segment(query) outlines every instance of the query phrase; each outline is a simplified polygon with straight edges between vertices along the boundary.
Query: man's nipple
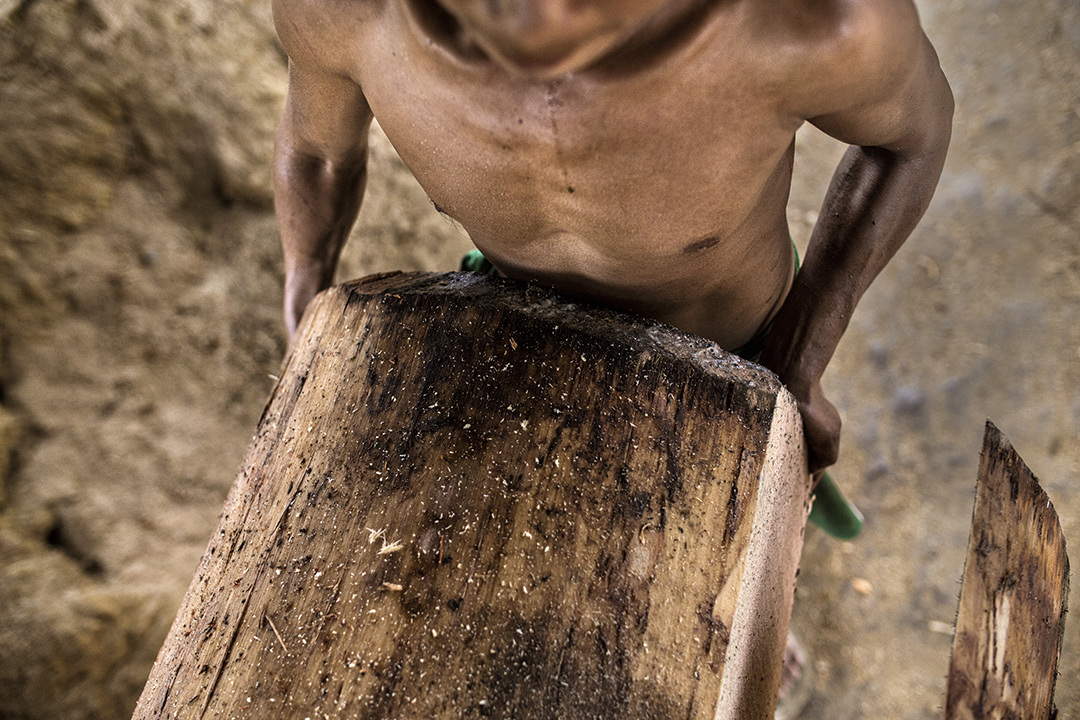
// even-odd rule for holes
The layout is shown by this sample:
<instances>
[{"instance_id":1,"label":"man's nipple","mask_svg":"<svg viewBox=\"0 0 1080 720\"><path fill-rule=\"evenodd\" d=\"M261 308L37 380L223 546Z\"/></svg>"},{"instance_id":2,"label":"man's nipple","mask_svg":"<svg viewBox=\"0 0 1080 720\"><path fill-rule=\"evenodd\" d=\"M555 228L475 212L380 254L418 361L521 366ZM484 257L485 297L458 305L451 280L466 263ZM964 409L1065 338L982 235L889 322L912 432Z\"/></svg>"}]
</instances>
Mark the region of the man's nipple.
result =
<instances>
[{"instance_id":1,"label":"man's nipple","mask_svg":"<svg viewBox=\"0 0 1080 720\"><path fill-rule=\"evenodd\" d=\"M683 254L694 254L708 249L716 245L721 242L721 238L715 235L711 235L694 241L683 248Z\"/></svg>"}]
</instances>

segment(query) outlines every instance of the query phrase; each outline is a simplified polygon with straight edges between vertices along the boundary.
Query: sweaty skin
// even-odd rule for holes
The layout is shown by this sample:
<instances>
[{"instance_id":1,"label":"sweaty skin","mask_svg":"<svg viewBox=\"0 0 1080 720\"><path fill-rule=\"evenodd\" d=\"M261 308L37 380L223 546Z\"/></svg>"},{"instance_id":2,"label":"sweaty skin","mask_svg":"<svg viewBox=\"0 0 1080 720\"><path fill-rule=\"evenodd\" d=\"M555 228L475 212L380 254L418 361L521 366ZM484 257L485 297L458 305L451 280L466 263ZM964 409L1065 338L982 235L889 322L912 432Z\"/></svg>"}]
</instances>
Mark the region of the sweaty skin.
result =
<instances>
[{"instance_id":1,"label":"sweaty skin","mask_svg":"<svg viewBox=\"0 0 1080 720\"><path fill-rule=\"evenodd\" d=\"M733 350L774 322L761 359L794 394L803 416L813 472L836 462L840 419L819 381L862 294L908 236L928 204L943 166L951 129L952 95L910 0L273 0L276 27L290 59L288 101L279 127L275 155L276 206L285 254L287 328L292 335L310 298L330 284L342 246L357 216L365 186L368 130L373 116L437 207L461 223L479 249L507 276L542 283L567 293L659 319ZM785 214L794 157L794 133L804 121L851 145L834 177L797 279Z\"/></svg>"}]
</instances>

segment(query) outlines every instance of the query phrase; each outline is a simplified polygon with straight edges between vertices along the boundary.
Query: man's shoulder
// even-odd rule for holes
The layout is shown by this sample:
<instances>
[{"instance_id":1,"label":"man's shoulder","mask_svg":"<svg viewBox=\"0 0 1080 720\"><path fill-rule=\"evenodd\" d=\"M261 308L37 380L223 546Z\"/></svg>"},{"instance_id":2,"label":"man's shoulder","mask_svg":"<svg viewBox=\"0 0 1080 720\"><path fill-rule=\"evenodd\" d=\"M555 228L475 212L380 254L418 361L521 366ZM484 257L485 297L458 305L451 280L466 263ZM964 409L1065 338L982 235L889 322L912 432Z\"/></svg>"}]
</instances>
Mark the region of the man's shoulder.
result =
<instances>
[{"instance_id":1,"label":"man's shoulder","mask_svg":"<svg viewBox=\"0 0 1080 720\"><path fill-rule=\"evenodd\" d=\"M849 58L853 54L874 54L896 44L913 41L921 32L916 8L911 0L744 0L747 23L754 33L770 45L781 45L796 54L799 62L835 62Z\"/></svg>"},{"instance_id":2,"label":"man's shoulder","mask_svg":"<svg viewBox=\"0 0 1080 720\"><path fill-rule=\"evenodd\" d=\"M920 52L923 35L913 0L747 0L752 24L760 33L763 46L774 56L778 80L793 99L808 98L809 107L821 103L828 106L834 96L863 96L879 92L904 73L909 61Z\"/></svg>"},{"instance_id":3,"label":"man's shoulder","mask_svg":"<svg viewBox=\"0 0 1080 720\"><path fill-rule=\"evenodd\" d=\"M355 40L359 32L383 10L389 0L272 0L273 17L279 40L286 51L293 60L305 60L329 67L336 65L336 58L341 58L343 46Z\"/></svg>"}]
</instances>

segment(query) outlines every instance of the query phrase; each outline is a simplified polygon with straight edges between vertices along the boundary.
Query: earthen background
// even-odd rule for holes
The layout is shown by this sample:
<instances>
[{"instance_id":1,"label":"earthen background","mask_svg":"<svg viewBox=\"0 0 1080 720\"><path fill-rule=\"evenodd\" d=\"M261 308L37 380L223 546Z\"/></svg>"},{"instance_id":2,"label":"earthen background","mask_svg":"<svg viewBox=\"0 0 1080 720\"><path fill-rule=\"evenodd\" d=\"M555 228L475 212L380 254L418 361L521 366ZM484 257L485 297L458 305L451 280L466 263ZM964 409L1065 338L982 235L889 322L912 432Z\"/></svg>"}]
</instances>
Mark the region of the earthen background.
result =
<instances>
[{"instance_id":1,"label":"earthen background","mask_svg":"<svg viewBox=\"0 0 1080 720\"><path fill-rule=\"evenodd\" d=\"M285 92L285 59L275 40L266 0L0 0L0 718L127 718L214 524L283 355L280 260L269 179L272 136ZM940 718L984 419L993 418L1032 467L1061 516L1066 538L1080 543L1080 7L1074 0L924 0L918 6L958 100L953 145L940 188L923 222L863 300L824 382L846 423L837 477L867 516L866 532L854 543L839 543L809 529L793 623L812 658L816 685L807 718ZM384 139L376 137L369 194L341 278L394 269L447 270L470 244L462 231L434 210ZM789 217L797 243L804 245L840 147L813 131L801 131ZM1057 699L1062 718L1080 718L1080 623L1067 621Z\"/></svg>"}]
</instances>

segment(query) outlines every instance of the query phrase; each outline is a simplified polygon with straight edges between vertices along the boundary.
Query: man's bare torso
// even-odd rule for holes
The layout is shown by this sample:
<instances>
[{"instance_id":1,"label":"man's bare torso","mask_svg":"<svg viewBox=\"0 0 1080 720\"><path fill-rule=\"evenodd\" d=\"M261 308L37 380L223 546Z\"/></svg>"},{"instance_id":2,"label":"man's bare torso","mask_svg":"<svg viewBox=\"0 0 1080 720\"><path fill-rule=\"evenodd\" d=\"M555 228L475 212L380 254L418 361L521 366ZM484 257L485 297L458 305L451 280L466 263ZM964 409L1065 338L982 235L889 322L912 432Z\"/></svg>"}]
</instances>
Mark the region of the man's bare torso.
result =
<instances>
[{"instance_id":1,"label":"man's bare torso","mask_svg":"<svg viewBox=\"0 0 1080 720\"><path fill-rule=\"evenodd\" d=\"M333 282L337 259L359 210L366 178L367 130L375 117L435 203L462 223L482 250L504 273L663 320L736 349L773 321L759 360L791 391L800 406L813 473L837 460L840 416L825 396L820 379L864 291L904 242L928 206L948 152L953 96L911 0L273 0L276 28L289 58L289 92L275 147L275 203L285 258L285 324L292 335L312 297ZM795 130L805 120L849 146L835 172L807 248L804 267L795 280L785 217Z\"/></svg>"},{"instance_id":2,"label":"man's bare torso","mask_svg":"<svg viewBox=\"0 0 1080 720\"><path fill-rule=\"evenodd\" d=\"M287 22L324 24L304 16L324 14L335 19L320 42L335 49L340 70L359 85L377 121L438 208L462 223L477 246L508 276L547 284L572 294L655 317L734 349L751 339L778 309L792 281L793 261L785 214L793 157L793 135L801 121L784 104L793 94L777 92L783 42L807 41L764 22L754 2L712 3L657 35L647 47L627 50L583 71L548 80L532 79L507 72L464 39L454 20L429 0L310 0L303 11L291 7Z\"/></svg>"}]
</instances>

